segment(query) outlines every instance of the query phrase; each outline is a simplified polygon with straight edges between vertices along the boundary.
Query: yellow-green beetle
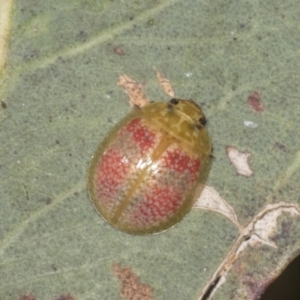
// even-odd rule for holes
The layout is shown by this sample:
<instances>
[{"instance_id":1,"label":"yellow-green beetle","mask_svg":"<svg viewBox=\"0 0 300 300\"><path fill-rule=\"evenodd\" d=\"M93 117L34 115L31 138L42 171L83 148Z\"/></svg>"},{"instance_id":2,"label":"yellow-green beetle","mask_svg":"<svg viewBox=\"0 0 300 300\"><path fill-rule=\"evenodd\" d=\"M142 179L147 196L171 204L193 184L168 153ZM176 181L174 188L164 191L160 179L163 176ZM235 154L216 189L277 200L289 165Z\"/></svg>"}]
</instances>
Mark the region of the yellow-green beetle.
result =
<instances>
[{"instance_id":1,"label":"yellow-green beetle","mask_svg":"<svg viewBox=\"0 0 300 300\"><path fill-rule=\"evenodd\" d=\"M161 102L151 103L140 109L136 109L115 126L98 147L91 162L88 175L88 190L92 201L97 211L113 226L123 231L133 234L152 234L165 230L180 221L191 208L202 190L210 167L212 147L209 136L205 128L206 120L201 108L192 100L173 99L168 102Z\"/></svg>"}]
</instances>

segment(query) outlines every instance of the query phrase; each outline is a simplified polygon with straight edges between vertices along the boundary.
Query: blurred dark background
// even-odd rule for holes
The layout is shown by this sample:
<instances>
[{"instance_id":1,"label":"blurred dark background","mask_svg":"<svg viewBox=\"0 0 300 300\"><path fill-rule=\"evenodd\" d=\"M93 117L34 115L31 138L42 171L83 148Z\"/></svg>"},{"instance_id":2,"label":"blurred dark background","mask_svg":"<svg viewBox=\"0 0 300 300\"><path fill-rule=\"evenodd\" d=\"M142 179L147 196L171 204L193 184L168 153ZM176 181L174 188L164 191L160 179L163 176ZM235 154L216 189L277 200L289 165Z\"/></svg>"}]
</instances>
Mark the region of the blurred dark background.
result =
<instances>
[{"instance_id":1,"label":"blurred dark background","mask_svg":"<svg viewBox=\"0 0 300 300\"><path fill-rule=\"evenodd\" d=\"M259 300L300 300L300 256L298 256L290 263L284 271L267 289L263 295Z\"/></svg>"}]
</instances>

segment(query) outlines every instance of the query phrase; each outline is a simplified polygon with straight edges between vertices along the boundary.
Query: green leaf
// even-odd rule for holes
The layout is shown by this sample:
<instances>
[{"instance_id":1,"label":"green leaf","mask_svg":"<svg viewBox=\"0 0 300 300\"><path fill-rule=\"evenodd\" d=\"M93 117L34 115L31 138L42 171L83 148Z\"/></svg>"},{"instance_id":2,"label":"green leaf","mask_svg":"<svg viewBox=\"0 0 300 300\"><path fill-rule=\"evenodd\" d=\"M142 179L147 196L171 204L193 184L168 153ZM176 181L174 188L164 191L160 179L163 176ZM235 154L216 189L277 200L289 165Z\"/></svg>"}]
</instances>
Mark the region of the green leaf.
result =
<instances>
[{"instance_id":1,"label":"green leaf","mask_svg":"<svg viewBox=\"0 0 300 300\"><path fill-rule=\"evenodd\" d=\"M299 193L300 140L299 135L300 114L299 5L296 0L278 1L157 1L33 0L13 1L0 0L0 102L0 178L1 182L0 211L0 299L16 299L25 295L41 299L54 299L63 295L77 299L130 299L122 296L122 281L115 270L129 268L139 281L153 291L154 299L199 299L214 292L213 299L255 299L300 250ZM109 129L130 111L126 94L117 85L118 77L124 73L145 85L145 91L151 100L168 100L155 79L154 66L171 81L177 97L193 99L202 106L208 121L207 127L214 145L214 159L208 183L236 213L240 228L228 218L213 211L194 209L182 222L166 232L151 236L132 236L114 229L101 218L92 207L86 191L86 172L94 151ZM251 154L248 161L253 174L248 177L238 174L225 153L228 146ZM246 100L255 91L259 93L263 111L257 113ZM259 220L265 221L265 231L258 231Z\"/></svg>"}]
</instances>

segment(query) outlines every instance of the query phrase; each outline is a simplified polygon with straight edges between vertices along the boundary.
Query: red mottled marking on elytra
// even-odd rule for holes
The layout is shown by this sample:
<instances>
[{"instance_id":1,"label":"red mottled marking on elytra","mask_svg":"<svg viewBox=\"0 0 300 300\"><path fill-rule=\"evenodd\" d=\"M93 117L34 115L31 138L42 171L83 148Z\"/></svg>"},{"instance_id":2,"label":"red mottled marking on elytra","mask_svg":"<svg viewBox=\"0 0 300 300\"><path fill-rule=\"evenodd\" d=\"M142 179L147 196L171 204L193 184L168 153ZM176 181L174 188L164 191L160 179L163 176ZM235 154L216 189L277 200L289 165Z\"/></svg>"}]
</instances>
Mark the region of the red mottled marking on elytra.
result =
<instances>
[{"instance_id":1,"label":"red mottled marking on elytra","mask_svg":"<svg viewBox=\"0 0 300 300\"><path fill-rule=\"evenodd\" d=\"M153 148L155 144L155 141L156 133L144 124L142 124L142 120L140 119L134 119L127 125L123 131L124 132L128 131L132 133L133 137L133 139L137 145L141 150L143 152L147 151L149 149Z\"/></svg>"},{"instance_id":2,"label":"red mottled marking on elytra","mask_svg":"<svg viewBox=\"0 0 300 300\"><path fill-rule=\"evenodd\" d=\"M112 201L114 196L118 191L119 186L123 183L126 177L129 167L121 153L117 149L109 148L103 155L96 169L96 182L98 193L100 193L100 198L104 199Z\"/></svg>"},{"instance_id":3,"label":"red mottled marking on elytra","mask_svg":"<svg viewBox=\"0 0 300 300\"><path fill-rule=\"evenodd\" d=\"M166 217L172 215L178 208L182 203L183 199L181 194L177 190L176 192L176 187L161 186L158 185L154 186L148 194L146 194L144 199L136 208L133 213L133 218L136 223L145 225L149 225L159 221L164 221Z\"/></svg>"},{"instance_id":4,"label":"red mottled marking on elytra","mask_svg":"<svg viewBox=\"0 0 300 300\"><path fill-rule=\"evenodd\" d=\"M171 150L167 150L164 160L167 168L173 169L177 172L181 173L185 171L185 170L189 171L190 174L191 172L191 180L193 181L197 179L199 172L201 164L200 159L198 158L194 158L180 150L179 148L176 148Z\"/></svg>"}]
</instances>

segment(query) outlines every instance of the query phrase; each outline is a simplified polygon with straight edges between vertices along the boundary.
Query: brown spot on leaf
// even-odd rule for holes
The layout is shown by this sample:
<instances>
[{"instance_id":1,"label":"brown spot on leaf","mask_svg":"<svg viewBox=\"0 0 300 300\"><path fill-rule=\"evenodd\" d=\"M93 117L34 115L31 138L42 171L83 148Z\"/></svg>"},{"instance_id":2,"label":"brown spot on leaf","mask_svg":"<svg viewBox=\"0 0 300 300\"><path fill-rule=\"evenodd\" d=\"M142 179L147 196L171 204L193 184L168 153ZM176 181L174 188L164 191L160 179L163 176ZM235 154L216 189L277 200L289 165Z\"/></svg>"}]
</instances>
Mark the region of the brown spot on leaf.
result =
<instances>
[{"instance_id":1,"label":"brown spot on leaf","mask_svg":"<svg viewBox=\"0 0 300 300\"><path fill-rule=\"evenodd\" d=\"M75 299L72 295L68 294L63 294L58 297L53 299L56 300L75 300Z\"/></svg>"},{"instance_id":2,"label":"brown spot on leaf","mask_svg":"<svg viewBox=\"0 0 300 300\"><path fill-rule=\"evenodd\" d=\"M120 46L118 46L114 48L114 53L121 56L124 55L124 51L122 47Z\"/></svg>"},{"instance_id":3,"label":"brown spot on leaf","mask_svg":"<svg viewBox=\"0 0 300 300\"><path fill-rule=\"evenodd\" d=\"M36 297L31 294L28 294L20 296L18 300L36 300Z\"/></svg>"},{"instance_id":4,"label":"brown spot on leaf","mask_svg":"<svg viewBox=\"0 0 300 300\"><path fill-rule=\"evenodd\" d=\"M255 91L249 95L247 100L247 104L256 112L260 112L264 111L264 108L261 100L261 96L259 92L257 91Z\"/></svg>"},{"instance_id":5,"label":"brown spot on leaf","mask_svg":"<svg viewBox=\"0 0 300 300\"><path fill-rule=\"evenodd\" d=\"M283 152L288 152L288 150L285 145L279 142L275 142L273 146L274 149L277 149Z\"/></svg>"},{"instance_id":6,"label":"brown spot on leaf","mask_svg":"<svg viewBox=\"0 0 300 300\"><path fill-rule=\"evenodd\" d=\"M52 201L53 200L49 197L47 197L45 201L46 205L50 205Z\"/></svg>"},{"instance_id":7,"label":"brown spot on leaf","mask_svg":"<svg viewBox=\"0 0 300 300\"><path fill-rule=\"evenodd\" d=\"M7 107L7 106L6 102L2 101L1 102L1 107L4 109L8 108Z\"/></svg>"},{"instance_id":8,"label":"brown spot on leaf","mask_svg":"<svg viewBox=\"0 0 300 300\"><path fill-rule=\"evenodd\" d=\"M121 282L122 284L121 295L127 300L150 300L154 299L153 292L152 288L148 285L144 284L139 281L139 279L130 268L123 268L119 265L117 264L113 266L113 270L115 274Z\"/></svg>"}]
</instances>

